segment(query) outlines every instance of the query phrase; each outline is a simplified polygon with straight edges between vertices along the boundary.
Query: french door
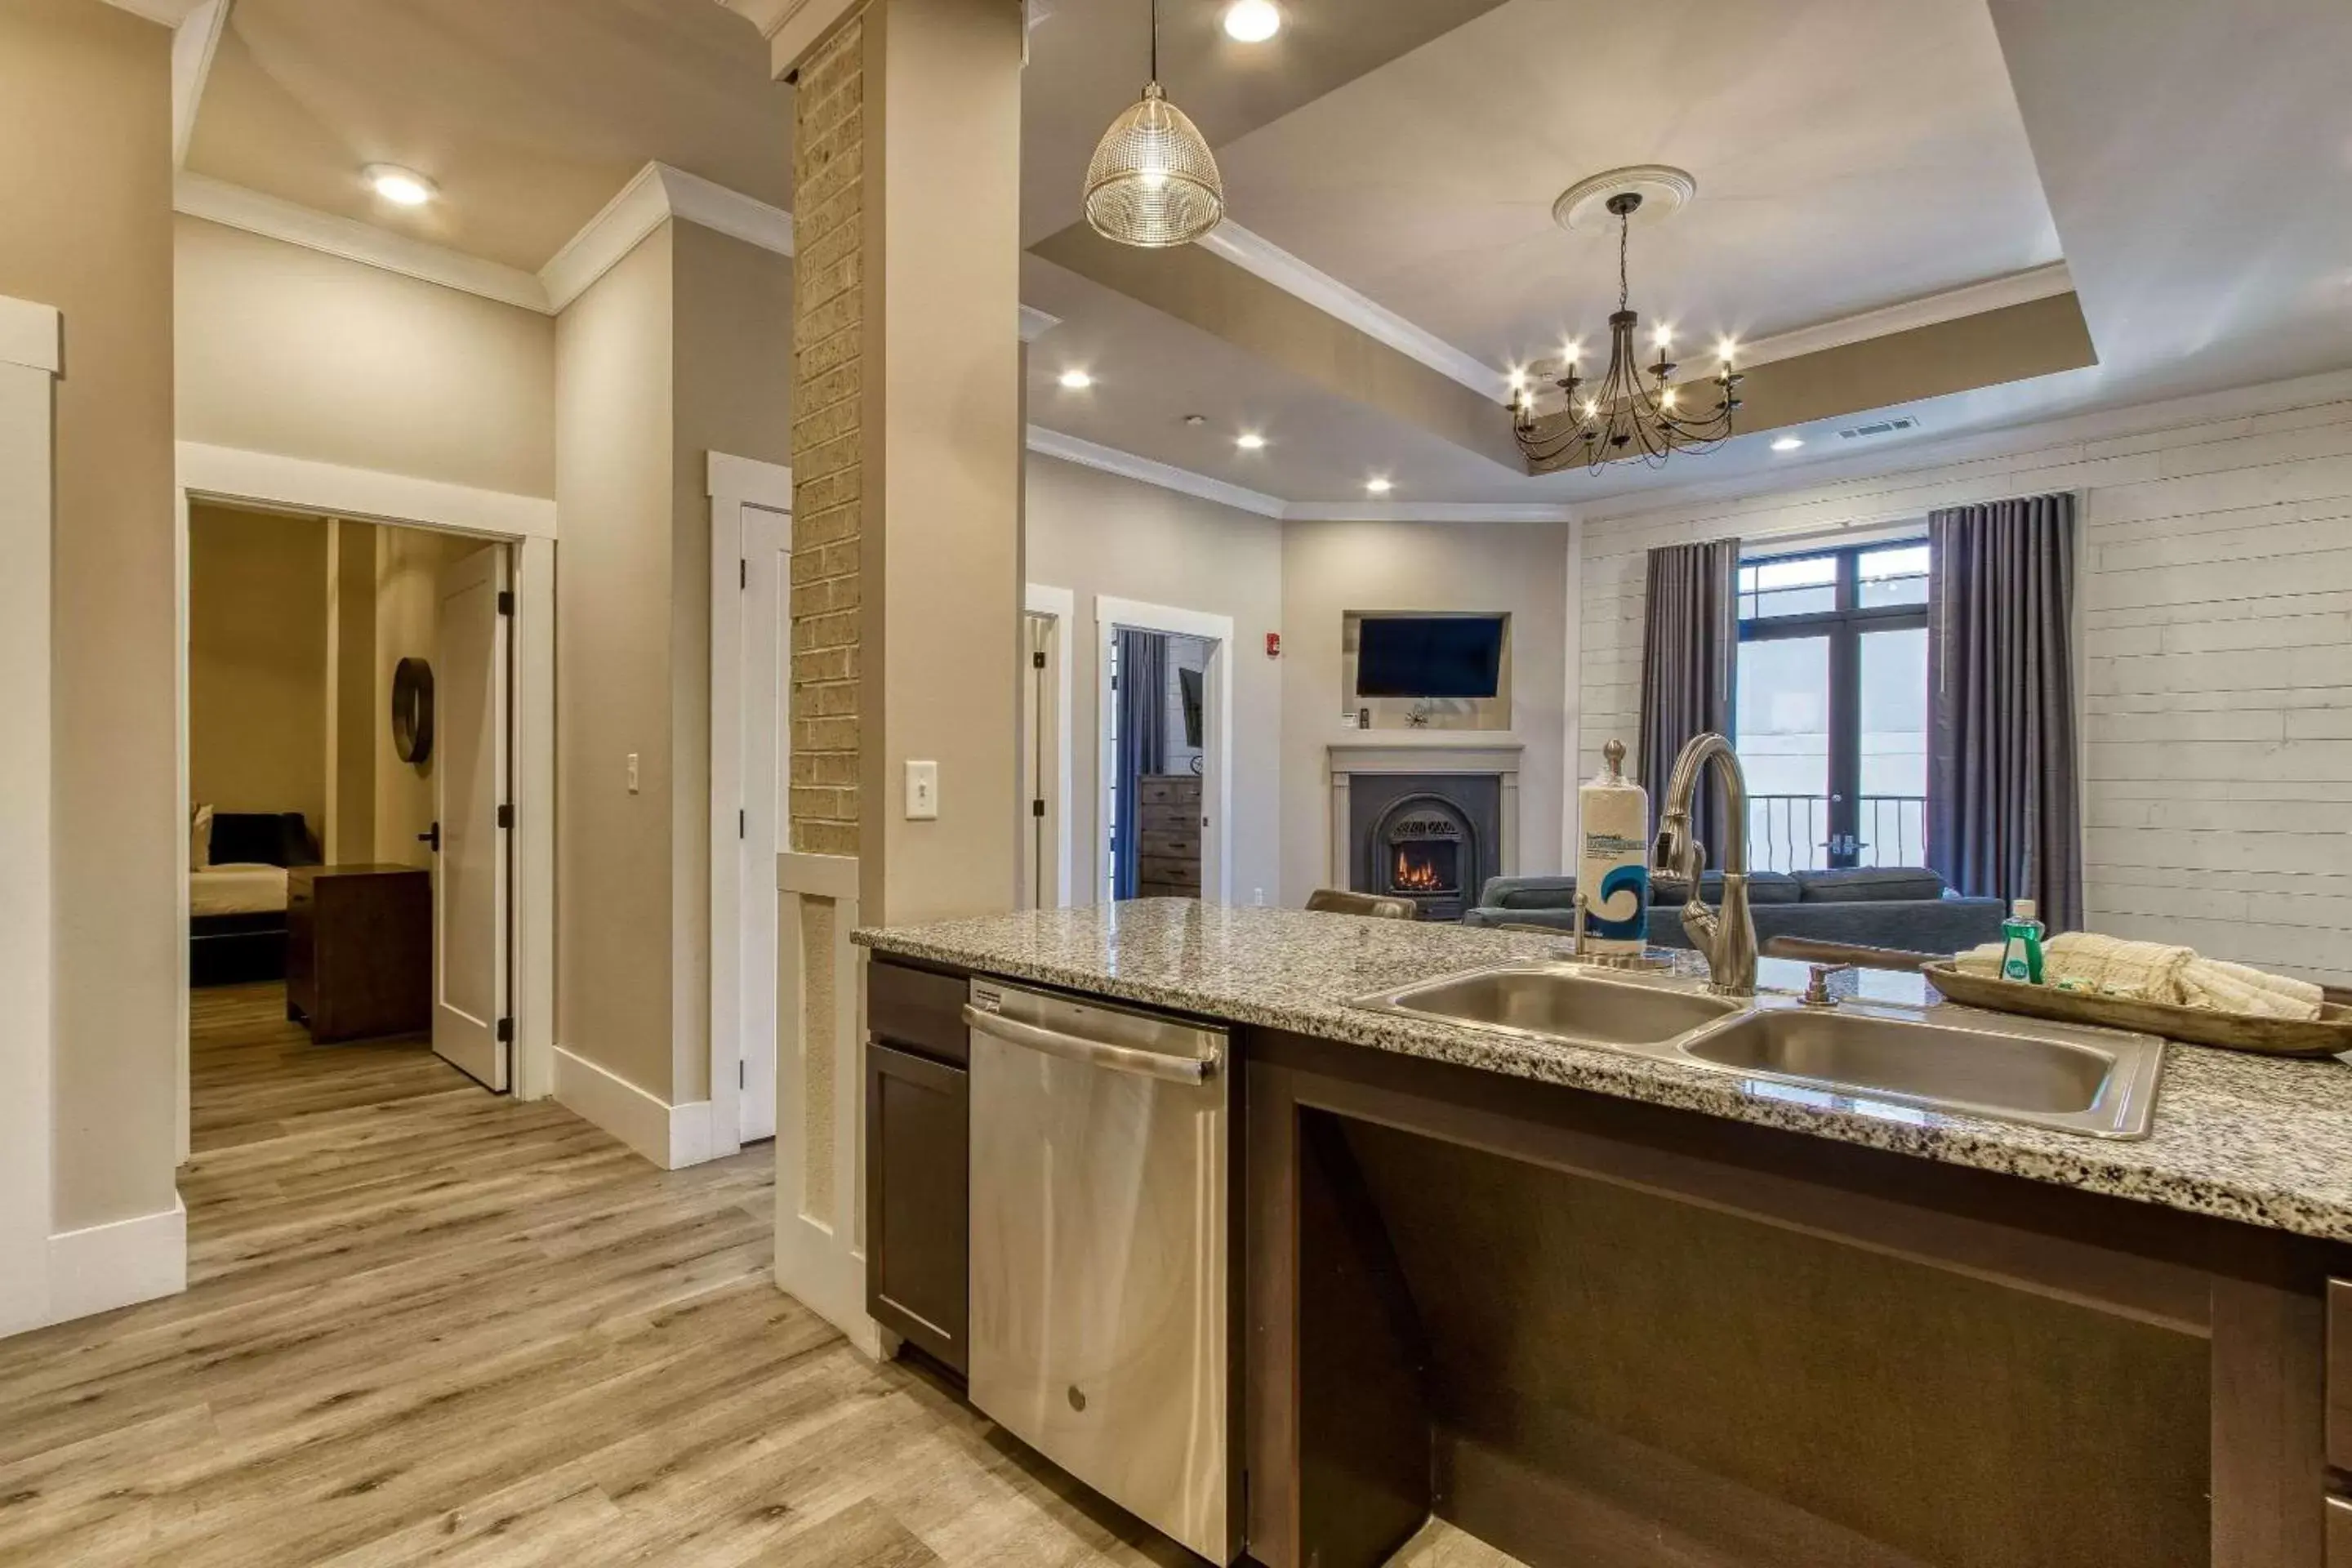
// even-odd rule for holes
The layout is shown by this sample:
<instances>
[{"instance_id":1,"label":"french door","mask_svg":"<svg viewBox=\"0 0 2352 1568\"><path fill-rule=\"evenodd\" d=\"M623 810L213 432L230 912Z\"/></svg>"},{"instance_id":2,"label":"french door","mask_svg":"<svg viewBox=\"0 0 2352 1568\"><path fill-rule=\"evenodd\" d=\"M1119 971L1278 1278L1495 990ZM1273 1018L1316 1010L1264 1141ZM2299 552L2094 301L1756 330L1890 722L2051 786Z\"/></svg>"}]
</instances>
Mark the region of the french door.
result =
<instances>
[{"instance_id":1,"label":"french door","mask_svg":"<svg viewBox=\"0 0 2352 1568\"><path fill-rule=\"evenodd\" d=\"M1778 870L1925 864L1928 546L1912 542L1750 561L1739 572L1740 653L1735 706L1735 740L1750 785L1749 859L1755 868Z\"/></svg>"}]
</instances>

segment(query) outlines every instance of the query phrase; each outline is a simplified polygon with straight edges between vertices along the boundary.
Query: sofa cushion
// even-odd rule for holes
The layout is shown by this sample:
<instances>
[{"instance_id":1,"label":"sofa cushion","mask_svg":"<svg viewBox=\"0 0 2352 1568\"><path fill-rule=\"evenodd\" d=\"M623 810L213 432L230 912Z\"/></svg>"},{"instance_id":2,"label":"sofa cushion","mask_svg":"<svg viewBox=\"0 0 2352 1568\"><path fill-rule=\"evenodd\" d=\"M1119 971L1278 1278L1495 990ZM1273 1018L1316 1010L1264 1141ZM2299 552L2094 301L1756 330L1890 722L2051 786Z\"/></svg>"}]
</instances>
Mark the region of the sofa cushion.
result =
<instances>
[{"instance_id":1,"label":"sofa cushion","mask_svg":"<svg viewBox=\"0 0 2352 1568\"><path fill-rule=\"evenodd\" d=\"M1933 870L1922 868L1881 867L1797 871L1793 876L1804 902L1869 902L1935 900L1942 898L1947 888L1942 878Z\"/></svg>"},{"instance_id":2,"label":"sofa cushion","mask_svg":"<svg viewBox=\"0 0 2352 1568\"><path fill-rule=\"evenodd\" d=\"M1483 907L1508 910L1573 910L1576 879L1564 876L1500 876L1487 879L1479 900Z\"/></svg>"},{"instance_id":3,"label":"sofa cushion","mask_svg":"<svg viewBox=\"0 0 2352 1568\"><path fill-rule=\"evenodd\" d=\"M1769 871L1751 872L1748 880L1749 903L1755 905L1795 903L1800 900L1800 886L1788 874ZM1677 908L1687 902L1687 886L1680 879L1660 876L1652 878L1652 905L1657 908ZM1712 870L1702 873L1701 896L1709 905L1720 905L1723 873Z\"/></svg>"}]
</instances>

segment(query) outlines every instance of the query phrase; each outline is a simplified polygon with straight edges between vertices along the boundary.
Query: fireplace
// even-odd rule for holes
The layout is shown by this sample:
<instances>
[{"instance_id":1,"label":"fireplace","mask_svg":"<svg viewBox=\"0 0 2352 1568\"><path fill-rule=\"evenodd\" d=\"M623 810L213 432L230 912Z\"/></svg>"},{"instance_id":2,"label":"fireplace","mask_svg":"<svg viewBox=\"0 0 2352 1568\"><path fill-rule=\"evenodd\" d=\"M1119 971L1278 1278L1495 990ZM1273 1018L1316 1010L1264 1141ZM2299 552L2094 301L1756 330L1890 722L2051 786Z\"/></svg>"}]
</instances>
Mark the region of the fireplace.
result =
<instances>
[{"instance_id":1,"label":"fireplace","mask_svg":"<svg viewBox=\"0 0 2352 1568\"><path fill-rule=\"evenodd\" d=\"M1500 797L1498 780L1491 776L1406 775L1356 781L1353 804L1360 814L1357 887L1361 890L1413 900L1424 920L1457 921L1475 900L1486 878L1499 871L1498 816Z\"/></svg>"}]
</instances>

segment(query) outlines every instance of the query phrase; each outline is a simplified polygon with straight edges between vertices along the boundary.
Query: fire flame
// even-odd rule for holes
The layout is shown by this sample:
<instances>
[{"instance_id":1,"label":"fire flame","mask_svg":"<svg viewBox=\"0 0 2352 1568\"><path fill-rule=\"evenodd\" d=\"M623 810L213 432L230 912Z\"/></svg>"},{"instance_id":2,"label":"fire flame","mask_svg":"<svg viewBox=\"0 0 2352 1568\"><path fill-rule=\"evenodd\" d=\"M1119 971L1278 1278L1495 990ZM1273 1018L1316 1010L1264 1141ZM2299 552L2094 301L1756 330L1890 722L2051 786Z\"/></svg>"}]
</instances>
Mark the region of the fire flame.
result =
<instances>
[{"instance_id":1,"label":"fire flame","mask_svg":"<svg viewBox=\"0 0 2352 1568\"><path fill-rule=\"evenodd\" d=\"M1391 880L1396 890L1412 892L1433 892L1444 890L1445 883L1433 861L1416 858L1402 848L1397 853L1395 868Z\"/></svg>"}]
</instances>

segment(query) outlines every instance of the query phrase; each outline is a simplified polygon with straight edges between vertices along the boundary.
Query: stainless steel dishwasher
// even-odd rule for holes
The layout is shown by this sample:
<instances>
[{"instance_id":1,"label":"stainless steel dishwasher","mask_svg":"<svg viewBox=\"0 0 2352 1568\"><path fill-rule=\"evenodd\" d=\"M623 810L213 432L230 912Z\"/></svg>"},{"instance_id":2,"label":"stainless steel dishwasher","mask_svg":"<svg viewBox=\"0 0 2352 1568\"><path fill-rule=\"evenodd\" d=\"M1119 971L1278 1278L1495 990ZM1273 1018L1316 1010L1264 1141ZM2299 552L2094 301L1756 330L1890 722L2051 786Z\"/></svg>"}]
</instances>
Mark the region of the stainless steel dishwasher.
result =
<instances>
[{"instance_id":1,"label":"stainless steel dishwasher","mask_svg":"<svg viewBox=\"0 0 2352 1568\"><path fill-rule=\"evenodd\" d=\"M1239 1555L1241 1521L1230 1456L1229 1041L1225 1031L1161 1016L982 980L973 980L963 1017L971 1031L971 1234L969 1395L975 1406L1064 1469L1199 1554L1224 1565Z\"/></svg>"}]
</instances>

